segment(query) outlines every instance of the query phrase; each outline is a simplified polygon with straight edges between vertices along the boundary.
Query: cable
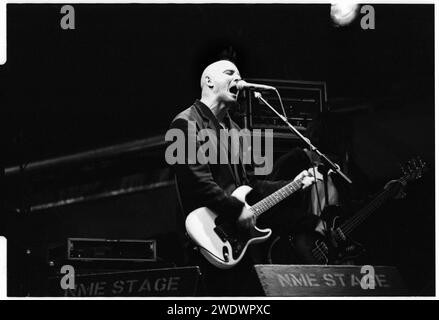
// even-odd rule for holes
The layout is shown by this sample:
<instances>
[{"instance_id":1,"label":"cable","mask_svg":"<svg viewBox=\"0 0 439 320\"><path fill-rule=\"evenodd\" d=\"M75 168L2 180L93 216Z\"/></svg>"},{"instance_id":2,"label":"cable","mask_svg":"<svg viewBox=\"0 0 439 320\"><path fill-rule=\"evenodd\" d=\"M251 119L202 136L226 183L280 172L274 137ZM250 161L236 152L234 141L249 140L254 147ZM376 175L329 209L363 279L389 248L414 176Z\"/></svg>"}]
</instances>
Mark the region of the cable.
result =
<instances>
[{"instance_id":1,"label":"cable","mask_svg":"<svg viewBox=\"0 0 439 320\"><path fill-rule=\"evenodd\" d=\"M280 240L280 236L277 236L272 242L269 247L268 251L267 258L269 264L273 264L272 257L272 251L275 244Z\"/></svg>"},{"instance_id":2,"label":"cable","mask_svg":"<svg viewBox=\"0 0 439 320\"><path fill-rule=\"evenodd\" d=\"M285 110L280 94L276 88L275 87L275 91L278 97L283 113L285 118L287 118L287 116Z\"/></svg>"}]
</instances>

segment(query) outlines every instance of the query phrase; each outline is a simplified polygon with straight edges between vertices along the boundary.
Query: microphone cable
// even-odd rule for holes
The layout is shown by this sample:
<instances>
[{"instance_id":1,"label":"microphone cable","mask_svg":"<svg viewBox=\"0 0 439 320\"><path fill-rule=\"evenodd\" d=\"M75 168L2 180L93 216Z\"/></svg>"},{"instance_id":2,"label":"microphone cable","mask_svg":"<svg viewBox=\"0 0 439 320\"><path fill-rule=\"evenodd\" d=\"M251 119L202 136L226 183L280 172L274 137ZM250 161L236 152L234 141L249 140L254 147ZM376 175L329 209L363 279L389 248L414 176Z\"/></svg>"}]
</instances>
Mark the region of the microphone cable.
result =
<instances>
[{"instance_id":1,"label":"microphone cable","mask_svg":"<svg viewBox=\"0 0 439 320\"><path fill-rule=\"evenodd\" d=\"M278 97L280 104L283 113L285 118L287 118L287 116L285 110L280 94L277 89L276 87L275 90L275 91Z\"/></svg>"}]
</instances>

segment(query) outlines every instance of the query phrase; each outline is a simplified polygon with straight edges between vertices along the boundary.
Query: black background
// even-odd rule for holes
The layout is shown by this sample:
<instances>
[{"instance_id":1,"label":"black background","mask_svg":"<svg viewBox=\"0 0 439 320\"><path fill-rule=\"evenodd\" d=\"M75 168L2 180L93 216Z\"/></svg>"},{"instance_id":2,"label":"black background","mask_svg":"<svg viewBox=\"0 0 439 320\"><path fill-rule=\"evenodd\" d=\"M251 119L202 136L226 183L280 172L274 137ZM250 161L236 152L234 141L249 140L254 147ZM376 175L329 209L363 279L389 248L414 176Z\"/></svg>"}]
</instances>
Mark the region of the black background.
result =
<instances>
[{"instance_id":1,"label":"black background","mask_svg":"<svg viewBox=\"0 0 439 320\"><path fill-rule=\"evenodd\" d=\"M237 51L239 67L243 77L327 81L329 100L352 98L359 101L375 102L380 108L393 107L392 115L406 109L415 117L425 116L425 123L411 122L411 128L430 130L421 140L432 145L434 87L433 6L423 5L374 5L376 17L375 30L362 30L359 17L347 28L332 27L329 5L207 5L74 5L76 30L63 30L60 26L60 5L8 5L8 60L5 69L9 101L3 108L9 116L6 121L7 147L5 165L15 165L22 161L30 161L164 132L175 114L189 105L199 94L199 76L205 57L231 45Z\"/></svg>"},{"instance_id":2,"label":"black background","mask_svg":"<svg viewBox=\"0 0 439 320\"><path fill-rule=\"evenodd\" d=\"M414 155L421 155L430 164L430 171L424 179L409 189L409 195L405 202L390 206L379 216L370 220L360 237L376 254L375 263L397 265L414 294L430 292L434 274L434 24L433 5L375 5L375 30L361 30L359 17L349 26L342 28L332 26L329 5L258 5L246 4L224 5L74 5L76 30L63 30L60 26L60 5L7 5L8 61L1 69L6 83L2 105L5 134L4 165L8 167L164 133L173 117L199 97L199 76L207 57L231 45L238 53L238 67L243 78L260 78L327 81L329 106L335 111L350 107L358 112L344 113L353 129L355 160L375 186L399 175L397 164ZM43 220L32 218L51 229L58 221L46 216ZM84 217L83 224L93 227Z\"/></svg>"}]
</instances>

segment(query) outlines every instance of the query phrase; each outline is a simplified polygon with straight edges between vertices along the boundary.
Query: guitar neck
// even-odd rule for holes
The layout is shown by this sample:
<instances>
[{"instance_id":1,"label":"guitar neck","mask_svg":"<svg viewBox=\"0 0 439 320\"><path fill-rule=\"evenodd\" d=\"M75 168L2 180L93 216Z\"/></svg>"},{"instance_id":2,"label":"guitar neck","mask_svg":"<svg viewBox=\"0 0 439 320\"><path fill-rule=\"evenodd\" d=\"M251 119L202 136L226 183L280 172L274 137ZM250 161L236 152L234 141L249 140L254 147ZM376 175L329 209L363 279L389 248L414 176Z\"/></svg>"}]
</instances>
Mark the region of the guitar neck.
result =
<instances>
[{"instance_id":1,"label":"guitar neck","mask_svg":"<svg viewBox=\"0 0 439 320\"><path fill-rule=\"evenodd\" d=\"M285 199L291 195L302 187L302 180L297 180L291 182L275 192L253 205L251 209L257 217L281 201Z\"/></svg>"},{"instance_id":2,"label":"guitar neck","mask_svg":"<svg viewBox=\"0 0 439 320\"><path fill-rule=\"evenodd\" d=\"M390 198L395 194L397 190L396 186L393 187L391 186L379 194L375 199L349 219L340 227L343 233L347 235L353 231L357 227L369 216L386 202ZM400 182L406 182L405 176L404 178L399 179Z\"/></svg>"}]
</instances>

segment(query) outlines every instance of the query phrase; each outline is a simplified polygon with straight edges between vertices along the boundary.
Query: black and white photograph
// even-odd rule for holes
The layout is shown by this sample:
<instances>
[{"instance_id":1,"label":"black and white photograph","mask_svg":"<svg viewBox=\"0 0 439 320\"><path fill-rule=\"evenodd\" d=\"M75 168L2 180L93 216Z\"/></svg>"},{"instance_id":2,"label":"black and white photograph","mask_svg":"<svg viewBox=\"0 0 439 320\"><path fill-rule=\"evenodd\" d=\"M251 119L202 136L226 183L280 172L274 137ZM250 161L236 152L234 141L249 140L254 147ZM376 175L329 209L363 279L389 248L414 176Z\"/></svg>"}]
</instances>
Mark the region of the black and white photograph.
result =
<instances>
[{"instance_id":1,"label":"black and white photograph","mask_svg":"<svg viewBox=\"0 0 439 320\"><path fill-rule=\"evenodd\" d=\"M177 300L161 313L169 315L270 314L270 300L259 300L257 304L217 303L206 309L185 307L177 299L327 298L392 299L436 297L435 134L435 5L402 3L202 3L66 3L7 3L6 8L7 60L0 67L4 88L1 100L5 145L3 155L3 208L0 218L0 234L6 241L6 297L22 299L59 298L67 299L112 298L144 299L169 298Z\"/></svg>"}]
</instances>

